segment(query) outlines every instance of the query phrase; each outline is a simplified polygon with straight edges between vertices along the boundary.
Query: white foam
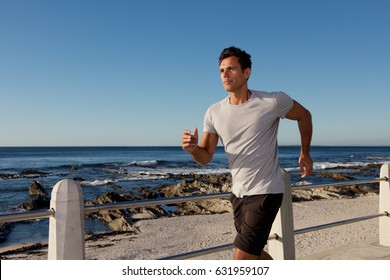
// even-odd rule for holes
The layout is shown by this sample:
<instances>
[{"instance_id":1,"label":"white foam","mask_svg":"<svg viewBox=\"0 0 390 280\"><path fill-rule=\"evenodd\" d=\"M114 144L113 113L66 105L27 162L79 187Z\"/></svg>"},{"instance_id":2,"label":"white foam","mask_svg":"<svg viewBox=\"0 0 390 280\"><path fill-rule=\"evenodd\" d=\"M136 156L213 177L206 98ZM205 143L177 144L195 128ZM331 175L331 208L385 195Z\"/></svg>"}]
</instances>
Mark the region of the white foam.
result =
<instances>
[{"instance_id":1,"label":"white foam","mask_svg":"<svg viewBox=\"0 0 390 280\"><path fill-rule=\"evenodd\" d=\"M95 186L104 185L110 183L118 182L118 180L105 179L103 180L86 181L83 181L82 184L84 185L88 185Z\"/></svg>"},{"instance_id":2,"label":"white foam","mask_svg":"<svg viewBox=\"0 0 390 280\"><path fill-rule=\"evenodd\" d=\"M136 165L137 166L153 166L158 164L158 161L156 160L146 160L144 161L133 161L127 164L127 166L132 166Z\"/></svg>"},{"instance_id":3,"label":"white foam","mask_svg":"<svg viewBox=\"0 0 390 280\"><path fill-rule=\"evenodd\" d=\"M314 163L314 169L319 169L321 170L334 168L338 167L342 167L346 168L358 166L365 166L369 163L359 162L352 162L348 163L336 162L335 163L329 162L321 162L317 163Z\"/></svg>"},{"instance_id":4,"label":"white foam","mask_svg":"<svg viewBox=\"0 0 390 280\"><path fill-rule=\"evenodd\" d=\"M313 165L313 169L316 170L321 170L337 168L349 168L359 166L366 166L369 164L375 164L375 163L355 162L346 163L338 162L314 162ZM299 165L294 167L291 167L283 168L287 171L299 171L300 169Z\"/></svg>"}]
</instances>

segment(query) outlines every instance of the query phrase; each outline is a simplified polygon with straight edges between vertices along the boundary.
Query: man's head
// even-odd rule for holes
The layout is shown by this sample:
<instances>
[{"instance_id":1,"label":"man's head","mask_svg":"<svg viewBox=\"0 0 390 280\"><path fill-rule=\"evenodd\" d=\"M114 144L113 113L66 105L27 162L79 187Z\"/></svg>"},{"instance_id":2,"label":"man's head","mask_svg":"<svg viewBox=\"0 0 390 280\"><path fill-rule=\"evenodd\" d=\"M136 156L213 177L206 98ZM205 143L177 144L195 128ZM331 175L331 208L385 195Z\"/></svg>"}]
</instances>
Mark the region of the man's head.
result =
<instances>
[{"instance_id":1,"label":"man's head","mask_svg":"<svg viewBox=\"0 0 390 280\"><path fill-rule=\"evenodd\" d=\"M234 92L236 93L244 91L247 95L247 82L250 76L251 72L251 62L250 55L243 51L235 47L230 47L223 50L219 58L220 75L222 83L224 87L227 92Z\"/></svg>"},{"instance_id":2,"label":"man's head","mask_svg":"<svg viewBox=\"0 0 390 280\"><path fill-rule=\"evenodd\" d=\"M250 55L244 51L236 47L232 46L228 48L225 48L221 53L219 59L219 65L225 59L229 57L236 56L240 64L243 71L248 68L251 69L252 64Z\"/></svg>"}]
</instances>

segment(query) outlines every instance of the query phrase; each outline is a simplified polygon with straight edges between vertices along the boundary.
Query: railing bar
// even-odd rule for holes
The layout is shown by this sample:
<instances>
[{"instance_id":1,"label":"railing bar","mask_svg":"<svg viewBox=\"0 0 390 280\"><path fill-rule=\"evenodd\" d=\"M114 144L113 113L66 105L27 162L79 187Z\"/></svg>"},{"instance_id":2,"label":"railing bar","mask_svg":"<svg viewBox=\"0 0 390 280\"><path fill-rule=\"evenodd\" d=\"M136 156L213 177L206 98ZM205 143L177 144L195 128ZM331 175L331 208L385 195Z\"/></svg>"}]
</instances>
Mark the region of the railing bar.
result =
<instances>
[{"instance_id":1,"label":"railing bar","mask_svg":"<svg viewBox=\"0 0 390 280\"><path fill-rule=\"evenodd\" d=\"M385 178L380 178L368 180L350 181L345 181L337 183L320 184L314 185L310 185L296 186L292 187L292 190L307 189L318 188L322 188L336 186L356 185L366 184L371 183L375 183L388 180L388 178L384 177Z\"/></svg>"},{"instance_id":2,"label":"railing bar","mask_svg":"<svg viewBox=\"0 0 390 280\"><path fill-rule=\"evenodd\" d=\"M229 250L234 248L234 243L229 243L231 244L219 245L221 246L212 247L195 251L180 254L159 259L160 260L181 260L198 257L201 256L226 250ZM268 240L276 239L279 237L275 234L273 234L269 236Z\"/></svg>"},{"instance_id":3,"label":"railing bar","mask_svg":"<svg viewBox=\"0 0 390 280\"><path fill-rule=\"evenodd\" d=\"M52 209L48 209L44 210L39 210L31 212L26 212L8 213L0 215L0 223L11 222L30 220L41 218L46 218L54 216L55 211Z\"/></svg>"},{"instance_id":4,"label":"railing bar","mask_svg":"<svg viewBox=\"0 0 390 280\"><path fill-rule=\"evenodd\" d=\"M357 222L371 219L383 216L387 216L390 215L387 212L365 216L350 219L338 221L330 223L304 228L302 229L294 230L294 235L297 235L306 233L314 231L321 229L324 229L338 226Z\"/></svg>"}]
</instances>

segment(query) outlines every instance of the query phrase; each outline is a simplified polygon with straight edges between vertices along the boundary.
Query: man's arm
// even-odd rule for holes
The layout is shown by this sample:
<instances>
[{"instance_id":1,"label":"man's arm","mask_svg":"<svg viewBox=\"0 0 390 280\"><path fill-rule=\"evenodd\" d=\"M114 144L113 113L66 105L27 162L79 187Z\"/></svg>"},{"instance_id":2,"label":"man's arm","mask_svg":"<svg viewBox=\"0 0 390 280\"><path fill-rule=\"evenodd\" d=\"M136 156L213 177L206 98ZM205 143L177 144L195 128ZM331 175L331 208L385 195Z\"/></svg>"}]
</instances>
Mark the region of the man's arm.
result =
<instances>
[{"instance_id":1,"label":"man's arm","mask_svg":"<svg viewBox=\"0 0 390 280\"><path fill-rule=\"evenodd\" d=\"M299 161L300 168L302 177L306 177L311 175L313 168L313 163L310 154L310 148L312 136L312 121L311 114L308 110L298 103L295 100L292 109L286 114L286 118L297 121L300 133L301 139L301 151Z\"/></svg>"},{"instance_id":2,"label":"man's arm","mask_svg":"<svg viewBox=\"0 0 390 280\"><path fill-rule=\"evenodd\" d=\"M206 165L211 161L216 147L218 143L218 135L214 133L204 132L202 138L200 145L198 145L198 132L197 128L194 129L194 133L192 136L190 130L185 130L182 137L182 148L190 154L193 160L197 162L202 165Z\"/></svg>"}]
</instances>

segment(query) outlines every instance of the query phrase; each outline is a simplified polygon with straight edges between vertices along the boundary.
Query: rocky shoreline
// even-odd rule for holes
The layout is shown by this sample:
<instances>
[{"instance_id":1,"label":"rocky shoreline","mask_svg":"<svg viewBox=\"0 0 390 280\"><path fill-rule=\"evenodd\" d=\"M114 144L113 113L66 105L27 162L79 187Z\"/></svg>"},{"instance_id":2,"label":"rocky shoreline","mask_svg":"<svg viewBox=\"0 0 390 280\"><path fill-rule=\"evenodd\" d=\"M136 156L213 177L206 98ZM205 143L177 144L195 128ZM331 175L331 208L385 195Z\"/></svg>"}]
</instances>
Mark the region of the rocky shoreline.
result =
<instances>
[{"instance_id":1,"label":"rocky shoreline","mask_svg":"<svg viewBox=\"0 0 390 280\"><path fill-rule=\"evenodd\" d=\"M171 185L162 185L155 187L139 187L127 192L121 187L112 183L107 184L114 190L104 193L95 199L90 201L86 201L85 205L87 206L99 204L151 199L176 197L218 193L231 191L231 174L209 175L189 174L187 175L169 175L173 178L180 180L179 183ZM188 202L171 205L165 205L150 207L142 207L131 209L115 210L96 212L87 215L92 218L102 220L112 232L127 232L137 234L139 230L134 224L140 220L189 215L197 215L218 214L231 212L231 207L230 202L226 199L214 199L195 202ZM335 181L346 180L351 181L352 186L344 187L339 187L333 186L325 188L321 188L298 190L293 190L292 193L293 202L300 202L324 199L352 198L364 196L378 195L378 184L371 184L368 186L353 186L353 180L356 179L349 174L323 171L316 174L316 176L330 178ZM47 193L37 181L33 180L30 185L29 190L31 200L20 205L20 208L29 211L48 207L50 199ZM7 236L12 230L12 224L6 223L0 225L0 242L6 240ZM301 181L295 185L301 185L312 184L307 181ZM79 177L74 179L82 181Z\"/></svg>"},{"instance_id":2,"label":"rocky shoreline","mask_svg":"<svg viewBox=\"0 0 390 280\"><path fill-rule=\"evenodd\" d=\"M137 229L132 224L141 219L148 219L189 215L221 214L232 211L230 203L227 199L214 199L195 202L188 202L171 205L165 205L150 207L142 207L125 210L118 210L104 211L90 214L90 217L103 220L112 231L130 231L137 232ZM153 188L140 187L130 192L109 192L102 195L92 201L87 201L86 206L106 203L163 198L168 198L227 192L231 192L231 176L227 174L215 175L207 175L189 174L193 178L183 180L176 184L172 185L164 185ZM292 190L292 198L293 202L311 201L320 199L351 198L374 195L378 195L378 185L361 186L352 185L341 187L334 186L323 188L296 190ZM354 180L352 176L339 173L323 173L317 175L330 177L336 180ZM312 183L306 181L302 181L295 185L307 185ZM121 188L112 184L116 190Z\"/></svg>"}]
</instances>

